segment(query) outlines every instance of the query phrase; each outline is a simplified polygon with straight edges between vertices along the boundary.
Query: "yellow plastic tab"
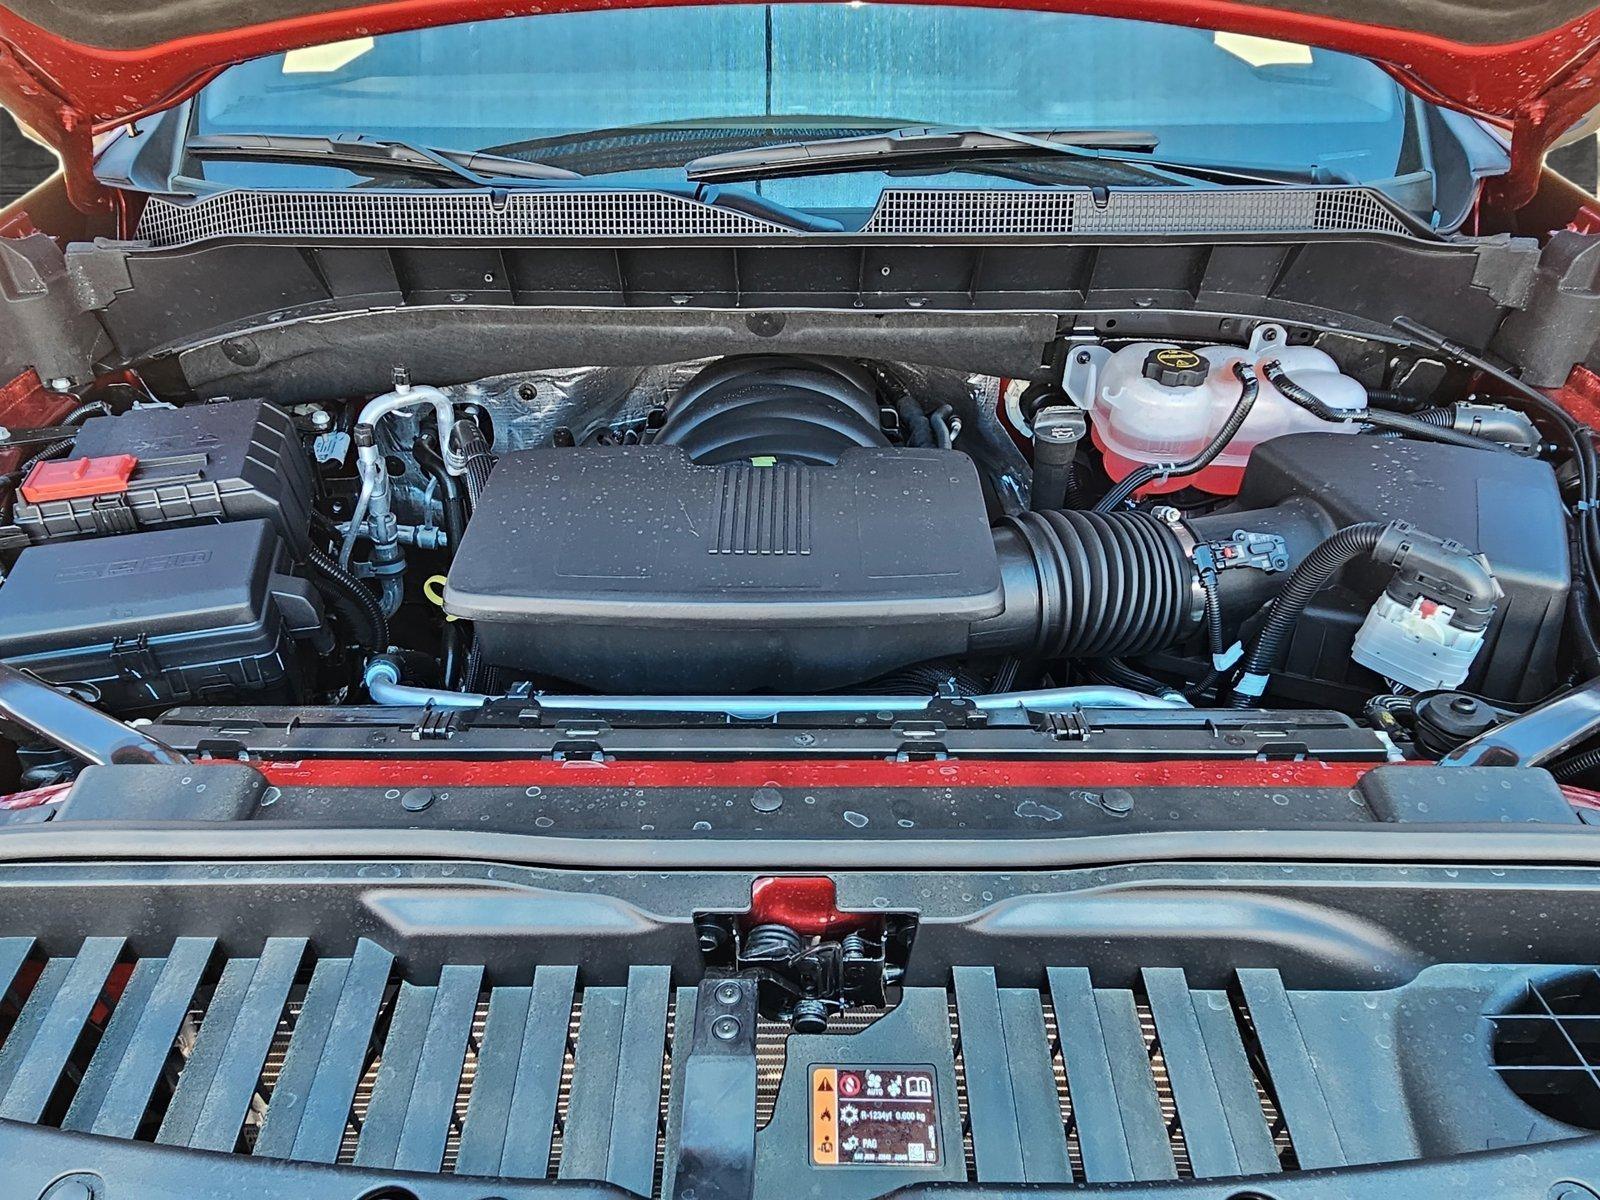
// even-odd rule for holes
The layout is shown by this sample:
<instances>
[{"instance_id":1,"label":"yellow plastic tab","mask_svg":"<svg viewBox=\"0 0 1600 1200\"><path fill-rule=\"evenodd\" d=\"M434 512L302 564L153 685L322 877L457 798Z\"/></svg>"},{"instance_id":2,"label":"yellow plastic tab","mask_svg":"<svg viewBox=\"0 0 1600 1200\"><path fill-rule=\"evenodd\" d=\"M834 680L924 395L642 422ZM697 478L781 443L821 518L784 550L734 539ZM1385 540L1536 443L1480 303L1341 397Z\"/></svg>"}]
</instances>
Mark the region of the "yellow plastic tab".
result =
<instances>
[{"instance_id":1,"label":"yellow plastic tab","mask_svg":"<svg viewBox=\"0 0 1600 1200\"><path fill-rule=\"evenodd\" d=\"M443 575L435 575L424 580L423 591L426 598L437 606L443 608L444 591L447 581L447 577ZM453 622L458 619L454 615L446 614L444 619L448 622Z\"/></svg>"}]
</instances>

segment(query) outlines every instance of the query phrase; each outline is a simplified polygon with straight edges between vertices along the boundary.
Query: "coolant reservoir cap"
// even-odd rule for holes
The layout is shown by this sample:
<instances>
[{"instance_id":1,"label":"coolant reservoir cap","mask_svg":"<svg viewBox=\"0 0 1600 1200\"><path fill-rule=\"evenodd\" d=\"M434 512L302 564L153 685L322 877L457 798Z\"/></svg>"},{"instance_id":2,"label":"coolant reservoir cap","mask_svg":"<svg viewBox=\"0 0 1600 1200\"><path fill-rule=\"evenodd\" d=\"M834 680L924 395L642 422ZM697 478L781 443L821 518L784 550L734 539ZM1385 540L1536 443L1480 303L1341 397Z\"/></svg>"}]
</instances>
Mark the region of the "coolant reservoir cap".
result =
<instances>
[{"instance_id":1,"label":"coolant reservoir cap","mask_svg":"<svg viewBox=\"0 0 1600 1200\"><path fill-rule=\"evenodd\" d=\"M1198 387L1205 385L1209 372L1209 365L1203 357L1192 351L1176 347L1151 349L1145 360L1142 371L1143 376L1167 387Z\"/></svg>"}]
</instances>

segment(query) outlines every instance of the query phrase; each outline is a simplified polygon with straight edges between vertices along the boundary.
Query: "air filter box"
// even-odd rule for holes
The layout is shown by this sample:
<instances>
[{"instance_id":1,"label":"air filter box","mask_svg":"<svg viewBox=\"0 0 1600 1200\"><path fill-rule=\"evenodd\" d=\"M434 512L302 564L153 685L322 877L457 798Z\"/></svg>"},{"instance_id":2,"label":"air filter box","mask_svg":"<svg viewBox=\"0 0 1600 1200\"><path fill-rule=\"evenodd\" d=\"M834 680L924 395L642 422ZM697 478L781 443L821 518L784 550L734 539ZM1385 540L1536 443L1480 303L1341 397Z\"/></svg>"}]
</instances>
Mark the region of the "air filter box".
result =
<instances>
[{"instance_id":1,"label":"air filter box","mask_svg":"<svg viewBox=\"0 0 1600 1200\"><path fill-rule=\"evenodd\" d=\"M695 465L675 445L533 450L507 455L496 465L450 569L444 609L471 621L491 662L618 693L727 693L821 689L861 681L914 662L966 651L970 623L1003 610L1000 573L976 470L967 456L934 450L847 449L834 467L793 463Z\"/></svg>"},{"instance_id":2,"label":"air filter box","mask_svg":"<svg viewBox=\"0 0 1600 1200\"><path fill-rule=\"evenodd\" d=\"M1236 505L1189 522L1202 538L1225 540L1237 529L1280 534L1287 539L1291 557L1297 562L1336 529L1359 522L1405 520L1434 536L1455 540L1487 557L1504 594L1468 681L1468 689L1501 702L1533 702L1559 687L1564 671L1561 646L1571 576L1563 502L1551 466L1537 459L1431 442L1308 433L1275 438L1254 449ZM1275 694L1322 704L1330 703L1332 686L1345 686L1362 701L1382 684L1351 660L1351 646L1366 614L1393 575L1389 568L1366 559L1351 564L1312 598L1285 651ZM1251 612L1276 589L1270 575L1243 569L1224 573L1225 599L1239 586L1262 590L1236 598ZM1294 692L1293 676L1307 682Z\"/></svg>"}]
</instances>

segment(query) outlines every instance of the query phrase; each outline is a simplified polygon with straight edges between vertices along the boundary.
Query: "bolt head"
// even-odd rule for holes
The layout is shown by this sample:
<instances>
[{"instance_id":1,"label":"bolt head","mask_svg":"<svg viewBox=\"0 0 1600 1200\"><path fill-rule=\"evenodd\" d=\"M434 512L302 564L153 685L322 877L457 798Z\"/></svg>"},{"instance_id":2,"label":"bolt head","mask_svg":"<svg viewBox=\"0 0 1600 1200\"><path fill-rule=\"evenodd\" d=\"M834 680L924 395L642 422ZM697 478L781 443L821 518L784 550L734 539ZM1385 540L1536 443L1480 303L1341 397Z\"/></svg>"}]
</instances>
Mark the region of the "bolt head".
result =
<instances>
[{"instance_id":1,"label":"bolt head","mask_svg":"<svg viewBox=\"0 0 1600 1200\"><path fill-rule=\"evenodd\" d=\"M733 1005L738 1003L742 993L740 987L730 980L719 985L716 991L716 997L718 1001L726 1005Z\"/></svg>"},{"instance_id":2,"label":"bolt head","mask_svg":"<svg viewBox=\"0 0 1600 1200\"><path fill-rule=\"evenodd\" d=\"M741 1022L733 1016L725 1015L717 1018L712 1024L711 1029L713 1036L722 1041L731 1041L738 1037L741 1030Z\"/></svg>"}]
</instances>

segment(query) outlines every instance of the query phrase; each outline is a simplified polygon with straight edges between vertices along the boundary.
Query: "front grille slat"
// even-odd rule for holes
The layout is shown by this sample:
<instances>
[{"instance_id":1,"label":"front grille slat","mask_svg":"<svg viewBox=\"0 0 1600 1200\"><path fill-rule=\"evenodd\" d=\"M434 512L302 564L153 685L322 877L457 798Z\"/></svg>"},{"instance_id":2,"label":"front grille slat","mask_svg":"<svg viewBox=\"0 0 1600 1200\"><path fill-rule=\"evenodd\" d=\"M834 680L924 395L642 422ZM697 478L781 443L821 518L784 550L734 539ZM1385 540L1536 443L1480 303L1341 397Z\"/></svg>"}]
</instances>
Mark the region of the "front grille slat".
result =
<instances>
[{"instance_id":1,"label":"front grille slat","mask_svg":"<svg viewBox=\"0 0 1600 1200\"><path fill-rule=\"evenodd\" d=\"M661 1076L665 1048L670 971L667 967L630 967L626 988L589 988L584 995L568 1121L565 1126L559 1178L602 1180L642 1194L650 1193L659 1123L659 1093L646 1083Z\"/></svg>"},{"instance_id":2,"label":"front grille slat","mask_svg":"<svg viewBox=\"0 0 1600 1200\"><path fill-rule=\"evenodd\" d=\"M1037 1183L1070 1182L1072 1176L1050 1063L1041 1002L1037 990L999 989L991 967L955 967L954 980L962 1054L967 1064L966 1091L977 1176L989 1183Z\"/></svg>"},{"instance_id":3,"label":"front grille slat","mask_svg":"<svg viewBox=\"0 0 1600 1200\"><path fill-rule=\"evenodd\" d=\"M137 1025L154 1011L150 1000L167 963L163 958L141 959L130 973L89 1065L78 1086L62 1122L62 1129L87 1132L102 1116L106 1096L135 1039ZM193 988L173 1022L161 1051L162 1061L193 996ZM162 1064L158 1061L154 1070L158 1073Z\"/></svg>"},{"instance_id":4,"label":"front grille slat","mask_svg":"<svg viewBox=\"0 0 1600 1200\"><path fill-rule=\"evenodd\" d=\"M4 1049L8 1056L16 1042L18 1053L0 1064L5 1079L0 1118L36 1123L42 1116L123 949L124 941L119 937L87 938L76 958L51 960L45 971L60 983L47 991L42 975ZM25 1028L32 1032L25 1044L20 1042L18 1031Z\"/></svg>"},{"instance_id":5,"label":"front grille slat","mask_svg":"<svg viewBox=\"0 0 1600 1200\"><path fill-rule=\"evenodd\" d=\"M269 1105L253 1146L253 1153L265 1157L290 1159L325 1041L333 1007L348 974L350 959L318 960L302 997L291 1009L291 1021L284 1024L289 1037L280 1068L270 1084L270 1095L277 1098L277 1103Z\"/></svg>"},{"instance_id":6,"label":"front grille slat","mask_svg":"<svg viewBox=\"0 0 1600 1200\"><path fill-rule=\"evenodd\" d=\"M567 1042L568 1025L576 984L575 966L543 966L536 969L532 988L501 987L493 989L455 1169L460 1174L543 1179L547 1170Z\"/></svg>"},{"instance_id":7,"label":"front grille slat","mask_svg":"<svg viewBox=\"0 0 1600 1200\"><path fill-rule=\"evenodd\" d=\"M564 1179L595 1179L604 1178L618 1083L618 1060L627 989L619 987L594 987L585 989L576 1042L576 1056L562 1140L558 1177Z\"/></svg>"},{"instance_id":8,"label":"front grille slat","mask_svg":"<svg viewBox=\"0 0 1600 1200\"><path fill-rule=\"evenodd\" d=\"M669 1026L670 968L664 966L630 967L617 1080L617 1104L612 1124L606 1181L638 1193L650 1196L655 1173L658 1143L662 1125L660 1095Z\"/></svg>"},{"instance_id":9,"label":"front grille slat","mask_svg":"<svg viewBox=\"0 0 1600 1200\"><path fill-rule=\"evenodd\" d=\"M279 1121L285 1105L270 1104L256 1152L271 1153L287 1142L289 1159L333 1164L337 1159L355 1094L365 1069L372 1037L382 1009L393 964L393 956L373 942L362 939L349 960L323 960L318 965L291 1038L283 1071L273 1092L288 1091L292 1104L282 1118L286 1128L280 1133ZM336 983L319 988L319 979L326 969Z\"/></svg>"},{"instance_id":10,"label":"front grille slat","mask_svg":"<svg viewBox=\"0 0 1600 1200\"><path fill-rule=\"evenodd\" d=\"M1008 988L999 991L1001 1015L1006 1035L1006 1047L1022 1134L1023 1161L1027 1182L1071 1182L1073 1177L1060 1110L1040 993L1036 990Z\"/></svg>"},{"instance_id":11,"label":"front grille slat","mask_svg":"<svg viewBox=\"0 0 1600 1200\"><path fill-rule=\"evenodd\" d=\"M1237 976L1259 1046L1274 1084L1276 1101L1288 1126L1298 1164L1305 1169L1346 1166L1350 1161L1340 1138L1333 1113L1278 970L1266 968L1239 969Z\"/></svg>"},{"instance_id":12,"label":"front grille slat","mask_svg":"<svg viewBox=\"0 0 1600 1200\"><path fill-rule=\"evenodd\" d=\"M402 983L398 990L371 1097L360 1122L359 1139L352 1161L357 1165L394 1168L405 1125L410 1101L417 1080L438 989Z\"/></svg>"},{"instance_id":13,"label":"front grille slat","mask_svg":"<svg viewBox=\"0 0 1600 1200\"><path fill-rule=\"evenodd\" d=\"M438 1172L443 1163L458 1086L465 1061L483 975L480 967L448 966L442 969L437 988L401 987L421 996L411 1030L399 1031L399 1006L384 1046L382 1063L355 1158L356 1164L394 1167L399 1170Z\"/></svg>"},{"instance_id":14,"label":"front grille slat","mask_svg":"<svg viewBox=\"0 0 1600 1200\"><path fill-rule=\"evenodd\" d=\"M1087 1182L1146 1181L1177 1178L1177 1169L1144 1044L1132 991L1094 988L1086 968L1050 968L1049 980Z\"/></svg>"},{"instance_id":15,"label":"front grille slat","mask_svg":"<svg viewBox=\"0 0 1600 1200\"><path fill-rule=\"evenodd\" d=\"M217 946L213 937L178 938L166 959L142 959L136 964L63 1122L63 1128L128 1139L136 1135L182 1024Z\"/></svg>"},{"instance_id":16,"label":"front grille slat","mask_svg":"<svg viewBox=\"0 0 1600 1200\"><path fill-rule=\"evenodd\" d=\"M31 952L34 944L34 939L30 937L0 937L0 999L7 996L22 966ZM0 1061L4 1060L4 1049L0 1046Z\"/></svg>"},{"instance_id":17,"label":"front grille slat","mask_svg":"<svg viewBox=\"0 0 1600 1200\"><path fill-rule=\"evenodd\" d=\"M274 1033L307 946L305 938L269 938L259 959L234 959L228 963L201 1028L193 1053L186 1066L156 1140L197 1149L233 1151L243 1126Z\"/></svg>"},{"instance_id":18,"label":"front grille slat","mask_svg":"<svg viewBox=\"0 0 1600 1200\"><path fill-rule=\"evenodd\" d=\"M0 1097L7 1095L37 1035L47 1013L61 987L73 960L65 958L51 958L44 963L0 1051Z\"/></svg>"},{"instance_id":19,"label":"front grille slat","mask_svg":"<svg viewBox=\"0 0 1600 1200\"><path fill-rule=\"evenodd\" d=\"M1279 1164L1254 1086L1244 1048L1225 993L1191 992L1182 968L1148 968L1142 973L1192 1168L1196 1178L1219 1177L1275 1172ZM1212 1000L1220 999L1225 1029L1210 1019Z\"/></svg>"}]
</instances>

